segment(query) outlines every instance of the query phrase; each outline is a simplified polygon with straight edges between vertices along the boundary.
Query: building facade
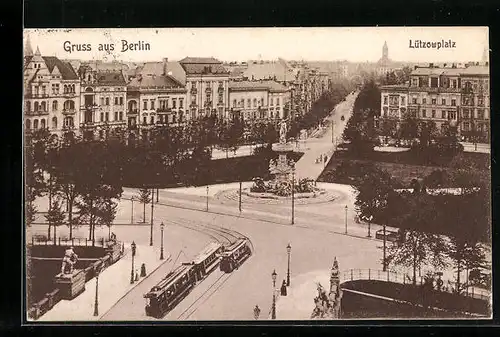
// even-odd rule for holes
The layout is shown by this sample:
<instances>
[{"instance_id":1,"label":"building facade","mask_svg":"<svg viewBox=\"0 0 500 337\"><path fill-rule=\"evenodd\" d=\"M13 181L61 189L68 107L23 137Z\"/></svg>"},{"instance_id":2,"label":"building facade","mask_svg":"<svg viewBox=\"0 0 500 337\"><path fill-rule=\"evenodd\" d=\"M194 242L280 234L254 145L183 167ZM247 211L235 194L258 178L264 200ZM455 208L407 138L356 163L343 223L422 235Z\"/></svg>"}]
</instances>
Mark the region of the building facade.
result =
<instances>
[{"instance_id":1,"label":"building facade","mask_svg":"<svg viewBox=\"0 0 500 337\"><path fill-rule=\"evenodd\" d=\"M229 87L230 117L239 117L245 120L258 119L286 119L289 115L290 93L287 87L275 81L268 80L266 81L244 81L230 82Z\"/></svg>"},{"instance_id":2,"label":"building facade","mask_svg":"<svg viewBox=\"0 0 500 337\"><path fill-rule=\"evenodd\" d=\"M80 81L76 73L70 64L62 61L55 57L42 56L38 47L36 51L33 55L25 54L23 74L24 78L24 114L25 128L27 131L40 129L48 129L52 134L61 135L63 132L77 129L79 125L79 116L78 109L80 105ZM30 53L31 48L27 48L27 53Z\"/></svg>"},{"instance_id":3,"label":"building facade","mask_svg":"<svg viewBox=\"0 0 500 337\"><path fill-rule=\"evenodd\" d=\"M187 112L187 91L183 84L169 74L166 58L165 60L162 75L157 75L153 74L147 75L140 74L136 77L132 79L127 88L127 105L128 127L133 137L139 135L145 139L152 128L158 124L177 124L190 120L192 116Z\"/></svg>"},{"instance_id":4,"label":"building facade","mask_svg":"<svg viewBox=\"0 0 500 337\"><path fill-rule=\"evenodd\" d=\"M443 132L449 127L455 127L464 140L474 137L482 141L488 141L490 131L489 118L490 114L489 97L489 70L487 66L471 65L461 68L455 66L440 68L431 64L427 67L417 67L411 72L409 85L403 86L382 86L381 91L381 114L380 119L395 119L399 123L408 116L423 121L431 121L435 123L437 130Z\"/></svg>"},{"instance_id":5,"label":"building facade","mask_svg":"<svg viewBox=\"0 0 500 337\"><path fill-rule=\"evenodd\" d=\"M186 79L187 100L189 114L191 119L207 116L215 114L220 118L227 118L229 106L229 73L223 66L221 62L213 58L195 58L187 57L179 62L185 71Z\"/></svg>"},{"instance_id":6,"label":"building facade","mask_svg":"<svg viewBox=\"0 0 500 337\"><path fill-rule=\"evenodd\" d=\"M82 64L78 71L81 83L81 102L80 111L81 129L87 137L91 137L97 136L101 139L110 135L110 132L122 134L126 131L127 123L126 98L127 90L127 84L122 71L111 70L105 71L95 70L87 64Z\"/></svg>"}]
</instances>

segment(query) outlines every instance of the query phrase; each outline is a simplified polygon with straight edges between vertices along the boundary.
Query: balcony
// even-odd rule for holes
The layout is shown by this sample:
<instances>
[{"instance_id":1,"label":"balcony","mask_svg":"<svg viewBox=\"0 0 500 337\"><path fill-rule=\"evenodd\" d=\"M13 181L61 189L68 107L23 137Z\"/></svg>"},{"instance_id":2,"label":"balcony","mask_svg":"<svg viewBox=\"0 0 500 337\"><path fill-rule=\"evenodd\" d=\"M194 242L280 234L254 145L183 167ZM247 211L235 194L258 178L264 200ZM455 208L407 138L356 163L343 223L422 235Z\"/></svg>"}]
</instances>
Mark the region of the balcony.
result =
<instances>
[{"instance_id":1,"label":"balcony","mask_svg":"<svg viewBox=\"0 0 500 337\"><path fill-rule=\"evenodd\" d=\"M75 114L76 112L76 110L74 109L63 109L62 112L65 115Z\"/></svg>"},{"instance_id":2,"label":"balcony","mask_svg":"<svg viewBox=\"0 0 500 337\"><path fill-rule=\"evenodd\" d=\"M48 110L42 110L38 109L40 110L35 110L25 111L25 114L31 116L37 116L48 115Z\"/></svg>"},{"instance_id":3,"label":"balcony","mask_svg":"<svg viewBox=\"0 0 500 337\"><path fill-rule=\"evenodd\" d=\"M219 86L217 90L218 90L219 94L220 93L224 92L224 87L223 86Z\"/></svg>"},{"instance_id":4,"label":"balcony","mask_svg":"<svg viewBox=\"0 0 500 337\"><path fill-rule=\"evenodd\" d=\"M212 89L209 87L208 86L205 90L206 93L212 93Z\"/></svg>"},{"instance_id":5,"label":"balcony","mask_svg":"<svg viewBox=\"0 0 500 337\"><path fill-rule=\"evenodd\" d=\"M127 112L128 115L137 115L138 113L138 109L129 109Z\"/></svg>"},{"instance_id":6,"label":"balcony","mask_svg":"<svg viewBox=\"0 0 500 337\"><path fill-rule=\"evenodd\" d=\"M197 107L197 104L194 102L193 102L188 106L191 108Z\"/></svg>"},{"instance_id":7,"label":"balcony","mask_svg":"<svg viewBox=\"0 0 500 337\"><path fill-rule=\"evenodd\" d=\"M90 129L95 128L95 126L94 122L90 121L86 121L86 122L80 124L80 127L84 129Z\"/></svg>"},{"instance_id":8,"label":"balcony","mask_svg":"<svg viewBox=\"0 0 500 337\"><path fill-rule=\"evenodd\" d=\"M190 93L196 95L197 93L197 88L192 88L190 91Z\"/></svg>"},{"instance_id":9,"label":"balcony","mask_svg":"<svg viewBox=\"0 0 500 337\"><path fill-rule=\"evenodd\" d=\"M76 93L74 92L66 92L61 95L64 97L75 97L76 95Z\"/></svg>"},{"instance_id":10,"label":"balcony","mask_svg":"<svg viewBox=\"0 0 500 337\"><path fill-rule=\"evenodd\" d=\"M168 113L172 112L172 108L159 108L155 111L157 111L157 113Z\"/></svg>"}]
</instances>

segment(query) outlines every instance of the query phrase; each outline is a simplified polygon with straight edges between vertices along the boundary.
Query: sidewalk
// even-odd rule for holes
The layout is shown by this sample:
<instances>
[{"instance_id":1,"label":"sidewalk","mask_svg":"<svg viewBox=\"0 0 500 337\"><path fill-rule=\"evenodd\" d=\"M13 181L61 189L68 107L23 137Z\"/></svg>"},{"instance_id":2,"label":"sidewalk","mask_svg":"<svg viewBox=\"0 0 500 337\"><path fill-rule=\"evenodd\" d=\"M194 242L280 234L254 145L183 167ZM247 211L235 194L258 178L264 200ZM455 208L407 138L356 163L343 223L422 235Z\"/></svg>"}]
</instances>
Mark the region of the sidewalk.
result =
<instances>
[{"instance_id":1,"label":"sidewalk","mask_svg":"<svg viewBox=\"0 0 500 337\"><path fill-rule=\"evenodd\" d=\"M134 267L140 275L140 270L143 262L146 266L146 277L139 277L139 280L133 284L130 284L131 264L131 253L130 248L125 250L125 256L117 262L103 271L99 277L98 294L99 312L99 316L93 316L94 310L96 283L96 277L86 283L84 292L72 300L62 300L44 315L37 320L40 321L80 321L97 320L109 310L113 305L145 279L146 279L159 267L165 263L172 263L168 251L165 260L159 260L158 252L158 248L154 246L137 246L136 255L134 259ZM125 243L125 247L130 247L130 243Z\"/></svg>"}]
</instances>

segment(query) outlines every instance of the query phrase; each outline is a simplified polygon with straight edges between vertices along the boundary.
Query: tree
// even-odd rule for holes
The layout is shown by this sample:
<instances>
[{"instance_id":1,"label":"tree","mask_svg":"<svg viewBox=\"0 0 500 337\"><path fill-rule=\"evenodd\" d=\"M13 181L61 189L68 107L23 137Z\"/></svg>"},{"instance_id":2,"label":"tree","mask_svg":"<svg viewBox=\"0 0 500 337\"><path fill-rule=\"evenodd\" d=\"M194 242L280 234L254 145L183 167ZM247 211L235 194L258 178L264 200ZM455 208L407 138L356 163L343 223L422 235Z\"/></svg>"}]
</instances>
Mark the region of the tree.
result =
<instances>
[{"instance_id":1,"label":"tree","mask_svg":"<svg viewBox=\"0 0 500 337\"><path fill-rule=\"evenodd\" d=\"M436 138L437 132L437 130L436 125L434 121L429 121L425 122L425 121L419 124L419 133L418 135L421 147L426 148L430 145L432 140Z\"/></svg>"},{"instance_id":2,"label":"tree","mask_svg":"<svg viewBox=\"0 0 500 337\"><path fill-rule=\"evenodd\" d=\"M53 226L54 228L54 245L56 245L56 228L59 226L63 225L65 221L65 216L63 211L62 213L61 206L59 200L53 200L51 205L45 217L49 225L49 234L48 238L50 238L50 227Z\"/></svg>"},{"instance_id":3,"label":"tree","mask_svg":"<svg viewBox=\"0 0 500 337\"><path fill-rule=\"evenodd\" d=\"M376 223L382 223L384 234L383 257L382 261L383 265L384 272L387 266L386 249L386 226L390 218L398 214L400 209L399 205L400 199L398 195L394 190L394 182L389 174L385 171L381 170L374 166L366 171L363 176L356 179L354 187L357 189L355 204L356 209L360 217L367 219Z\"/></svg>"},{"instance_id":4,"label":"tree","mask_svg":"<svg viewBox=\"0 0 500 337\"><path fill-rule=\"evenodd\" d=\"M416 119L416 118L411 117L411 115L407 115L402 122L399 131L399 136L400 138L405 140L410 141L418 137L418 123Z\"/></svg>"},{"instance_id":5,"label":"tree","mask_svg":"<svg viewBox=\"0 0 500 337\"><path fill-rule=\"evenodd\" d=\"M416 285L416 274L423 262L428 262L436 268L441 268L446 266L445 258L446 254L444 240L438 235L434 233L433 228L437 223L436 206L431 199L426 195L411 194L406 197L406 204L401 211L400 215L393 220L399 228L398 238L392 245L389 250L388 260L395 265L411 266L413 273L412 282Z\"/></svg>"},{"instance_id":6,"label":"tree","mask_svg":"<svg viewBox=\"0 0 500 337\"><path fill-rule=\"evenodd\" d=\"M146 204L150 202L151 200L151 189L145 188L141 188L140 190L139 188L138 200L143 203L143 223L147 222L146 221Z\"/></svg>"},{"instance_id":7,"label":"tree","mask_svg":"<svg viewBox=\"0 0 500 337\"><path fill-rule=\"evenodd\" d=\"M111 239L111 227L116 216L117 210L117 203L111 199L108 199L103 202L102 207L100 207L100 211L98 224L100 225L104 225L108 227L108 239Z\"/></svg>"}]
</instances>

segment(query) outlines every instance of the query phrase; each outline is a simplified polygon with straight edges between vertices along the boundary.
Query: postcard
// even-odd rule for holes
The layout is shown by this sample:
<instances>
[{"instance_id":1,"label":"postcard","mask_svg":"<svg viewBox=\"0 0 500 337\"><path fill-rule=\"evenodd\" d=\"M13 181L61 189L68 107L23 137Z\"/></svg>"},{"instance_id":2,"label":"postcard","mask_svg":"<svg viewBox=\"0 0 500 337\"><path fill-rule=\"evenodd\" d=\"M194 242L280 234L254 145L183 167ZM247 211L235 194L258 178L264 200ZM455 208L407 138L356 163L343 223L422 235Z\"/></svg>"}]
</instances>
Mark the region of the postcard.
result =
<instances>
[{"instance_id":1,"label":"postcard","mask_svg":"<svg viewBox=\"0 0 500 337\"><path fill-rule=\"evenodd\" d=\"M489 319L492 315L489 31L487 27L442 27L252 28L24 29L24 153L25 321L34 324L48 322L115 322L278 321L414 319Z\"/></svg>"}]
</instances>

